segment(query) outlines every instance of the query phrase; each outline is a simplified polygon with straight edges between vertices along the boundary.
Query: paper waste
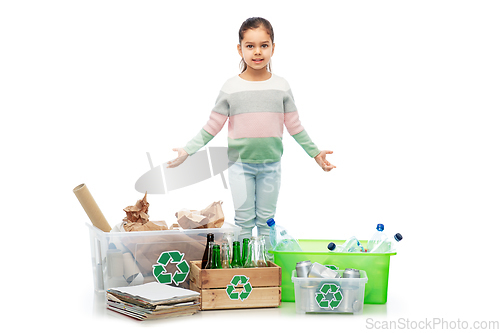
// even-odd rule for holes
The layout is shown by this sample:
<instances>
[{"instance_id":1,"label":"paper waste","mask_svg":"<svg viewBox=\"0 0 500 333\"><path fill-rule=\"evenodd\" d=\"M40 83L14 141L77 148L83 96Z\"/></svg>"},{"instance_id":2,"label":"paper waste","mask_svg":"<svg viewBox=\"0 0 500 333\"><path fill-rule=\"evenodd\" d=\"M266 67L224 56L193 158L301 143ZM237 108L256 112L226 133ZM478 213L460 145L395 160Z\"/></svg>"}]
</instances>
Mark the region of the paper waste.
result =
<instances>
[{"instance_id":1,"label":"paper waste","mask_svg":"<svg viewBox=\"0 0 500 333\"><path fill-rule=\"evenodd\" d=\"M147 284L109 289L106 293L107 303L107 309L114 311L138 320L147 320L192 315L200 310L200 295L198 292L155 282L147 283Z\"/></svg>"}]
</instances>

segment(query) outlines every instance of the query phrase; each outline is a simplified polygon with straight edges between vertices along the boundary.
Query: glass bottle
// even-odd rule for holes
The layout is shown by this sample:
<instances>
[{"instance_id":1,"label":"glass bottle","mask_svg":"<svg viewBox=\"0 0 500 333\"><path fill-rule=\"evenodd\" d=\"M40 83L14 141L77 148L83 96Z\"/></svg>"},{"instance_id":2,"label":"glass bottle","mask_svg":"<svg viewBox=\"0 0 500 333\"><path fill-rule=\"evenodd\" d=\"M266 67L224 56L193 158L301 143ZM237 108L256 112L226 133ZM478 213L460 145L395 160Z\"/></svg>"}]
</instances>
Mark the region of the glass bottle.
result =
<instances>
[{"instance_id":1,"label":"glass bottle","mask_svg":"<svg viewBox=\"0 0 500 333\"><path fill-rule=\"evenodd\" d=\"M264 238L260 236L256 237L252 237L249 244L249 251L247 259L245 263L245 267L267 267L267 263L265 257L265 247Z\"/></svg>"},{"instance_id":2,"label":"glass bottle","mask_svg":"<svg viewBox=\"0 0 500 333\"><path fill-rule=\"evenodd\" d=\"M233 255L231 263L231 266L234 268L239 268L243 267L241 257L241 251L240 242L238 241L234 241L233 244Z\"/></svg>"},{"instance_id":3,"label":"glass bottle","mask_svg":"<svg viewBox=\"0 0 500 333\"><path fill-rule=\"evenodd\" d=\"M246 267L246 264L248 260L249 256L249 247L250 239L248 238L244 238L243 240L242 257L241 259L242 267Z\"/></svg>"},{"instance_id":4,"label":"glass bottle","mask_svg":"<svg viewBox=\"0 0 500 333\"><path fill-rule=\"evenodd\" d=\"M225 232L222 237L222 243L227 243L229 246L229 250L230 258L232 257L233 245L234 237L234 233L229 232Z\"/></svg>"},{"instance_id":5,"label":"glass bottle","mask_svg":"<svg viewBox=\"0 0 500 333\"><path fill-rule=\"evenodd\" d=\"M228 243L223 243L221 246L221 268L232 268L230 260L231 257L230 252L230 247Z\"/></svg>"},{"instance_id":6,"label":"glass bottle","mask_svg":"<svg viewBox=\"0 0 500 333\"><path fill-rule=\"evenodd\" d=\"M204 267L201 267L205 269L210 269L212 268L213 256L213 252L215 243L212 241L208 243L208 258Z\"/></svg>"},{"instance_id":7,"label":"glass bottle","mask_svg":"<svg viewBox=\"0 0 500 333\"><path fill-rule=\"evenodd\" d=\"M256 240L256 246L254 250L255 254L255 263L256 267L266 267L268 266L266 258L266 252L265 237L263 236L258 236Z\"/></svg>"},{"instance_id":8,"label":"glass bottle","mask_svg":"<svg viewBox=\"0 0 500 333\"><path fill-rule=\"evenodd\" d=\"M221 259L221 251L220 245L216 244L213 245L213 250L211 268L214 269L218 269L222 268Z\"/></svg>"},{"instance_id":9,"label":"glass bottle","mask_svg":"<svg viewBox=\"0 0 500 333\"><path fill-rule=\"evenodd\" d=\"M208 233L207 236L207 240L205 250L202 259L201 267L204 268L206 268L207 263L209 255L211 253L209 250L209 244L210 242L214 242L214 234L212 233Z\"/></svg>"}]
</instances>

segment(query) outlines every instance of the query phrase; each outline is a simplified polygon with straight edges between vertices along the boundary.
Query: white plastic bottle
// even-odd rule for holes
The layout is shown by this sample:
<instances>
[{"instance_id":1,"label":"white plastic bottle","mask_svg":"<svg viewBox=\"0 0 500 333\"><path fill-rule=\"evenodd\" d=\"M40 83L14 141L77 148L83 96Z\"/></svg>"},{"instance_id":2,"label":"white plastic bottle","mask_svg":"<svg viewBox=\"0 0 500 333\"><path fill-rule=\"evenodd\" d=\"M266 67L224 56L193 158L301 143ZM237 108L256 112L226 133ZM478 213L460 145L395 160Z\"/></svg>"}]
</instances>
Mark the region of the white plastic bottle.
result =
<instances>
[{"instance_id":1,"label":"white plastic bottle","mask_svg":"<svg viewBox=\"0 0 500 333\"><path fill-rule=\"evenodd\" d=\"M378 253L385 252L387 251L387 248L385 248L386 244L385 242L388 238L384 232L384 225L382 224L377 224L377 230L370 239L367 244L367 251L369 252L373 252L376 248Z\"/></svg>"},{"instance_id":2,"label":"white plastic bottle","mask_svg":"<svg viewBox=\"0 0 500 333\"><path fill-rule=\"evenodd\" d=\"M328 244L328 249L333 252L342 253L347 253L364 252L364 248L361 245L361 244L357 238L353 236L354 237L351 237L347 240L341 245L336 245L336 244L332 242Z\"/></svg>"},{"instance_id":3,"label":"white plastic bottle","mask_svg":"<svg viewBox=\"0 0 500 333\"><path fill-rule=\"evenodd\" d=\"M302 251L301 247L295 239L283 228L277 225L276 224L273 218L272 218L267 221L267 223L270 228L270 233L269 237L271 245L273 250L278 251L283 251L298 252Z\"/></svg>"},{"instance_id":4,"label":"white plastic bottle","mask_svg":"<svg viewBox=\"0 0 500 333\"><path fill-rule=\"evenodd\" d=\"M401 234L400 233L396 233L392 239L389 239L389 238L385 240L382 246L379 246L372 250L371 253L391 253L396 251L396 248L399 243L403 238Z\"/></svg>"}]
</instances>

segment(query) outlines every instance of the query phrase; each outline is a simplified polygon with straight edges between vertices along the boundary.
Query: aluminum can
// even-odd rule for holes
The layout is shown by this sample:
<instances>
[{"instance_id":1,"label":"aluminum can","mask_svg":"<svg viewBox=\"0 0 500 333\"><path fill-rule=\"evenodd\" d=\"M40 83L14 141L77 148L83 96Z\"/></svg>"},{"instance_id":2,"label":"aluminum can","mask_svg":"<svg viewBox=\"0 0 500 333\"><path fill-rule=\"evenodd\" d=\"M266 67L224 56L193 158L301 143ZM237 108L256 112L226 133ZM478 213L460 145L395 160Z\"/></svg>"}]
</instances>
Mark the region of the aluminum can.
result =
<instances>
[{"instance_id":1,"label":"aluminum can","mask_svg":"<svg viewBox=\"0 0 500 333\"><path fill-rule=\"evenodd\" d=\"M350 268L346 268L343 273L343 278L360 278L360 274L359 270Z\"/></svg>"},{"instance_id":2,"label":"aluminum can","mask_svg":"<svg viewBox=\"0 0 500 333\"><path fill-rule=\"evenodd\" d=\"M354 312L359 311L361 305L363 300L358 299L359 295L359 291L358 282L350 280L352 281L344 281L342 288L342 292L343 298L341 303L337 309L339 312L350 313ZM360 278L360 274L359 270L350 268L346 268L342 274L342 278Z\"/></svg>"},{"instance_id":3,"label":"aluminum can","mask_svg":"<svg viewBox=\"0 0 500 333\"><path fill-rule=\"evenodd\" d=\"M296 266L296 273L297 277L308 277L309 272L312 266L310 261L308 260L306 261L302 261L297 263Z\"/></svg>"}]
</instances>

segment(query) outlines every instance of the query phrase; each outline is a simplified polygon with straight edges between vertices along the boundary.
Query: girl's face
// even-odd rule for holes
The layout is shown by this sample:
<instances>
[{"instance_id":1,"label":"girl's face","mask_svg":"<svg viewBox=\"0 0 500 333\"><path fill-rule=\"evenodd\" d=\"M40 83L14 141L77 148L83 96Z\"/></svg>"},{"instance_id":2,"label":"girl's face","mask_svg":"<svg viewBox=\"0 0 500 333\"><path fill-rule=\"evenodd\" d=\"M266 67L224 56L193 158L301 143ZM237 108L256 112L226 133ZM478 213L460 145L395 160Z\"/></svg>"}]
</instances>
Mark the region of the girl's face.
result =
<instances>
[{"instance_id":1,"label":"girl's face","mask_svg":"<svg viewBox=\"0 0 500 333\"><path fill-rule=\"evenodd\" d=\"M259 28L247 30L244 34L244 38L238 46L238 52L250 69L257 70L266 70L266 67L270 61L274 51L274 43L272 43L270 36L265 29L259 27Z\"/></svg>"}]
</instances>

